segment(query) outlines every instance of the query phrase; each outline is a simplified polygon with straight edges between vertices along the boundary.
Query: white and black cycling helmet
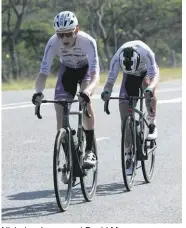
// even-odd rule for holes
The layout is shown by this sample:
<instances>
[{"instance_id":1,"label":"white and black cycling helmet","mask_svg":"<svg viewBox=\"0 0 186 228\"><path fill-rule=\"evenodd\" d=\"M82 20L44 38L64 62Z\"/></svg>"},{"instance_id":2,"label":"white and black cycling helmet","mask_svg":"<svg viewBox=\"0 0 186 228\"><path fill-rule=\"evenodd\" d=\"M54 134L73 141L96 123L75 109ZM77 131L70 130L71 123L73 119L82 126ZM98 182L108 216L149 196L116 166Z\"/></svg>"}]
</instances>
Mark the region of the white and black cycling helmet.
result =
<instances>
[{"instance_id":1,"label":"white and black cycling helmet","mask_svg":"<svg viewBox=\"0 0 186 228\"><path fill-rule=\"evenodd\" d=\"M74 13L69 11L65 11L58 13L54 18L54 29L56 33L63 33L71 31L73 32L77 29L78 25L78 21Z\"/></svg>"},{"instance_id":2,"label":"white and black cycling helmet","mask_svg":"<svg viewBox=\"0 0 186 228\"><path fill-rule=\"evenodd\" d=\"M123 49L120 54L119 57L121 67L125 74L126 73L135 73L137 70L139 66L140 60L140 56L138 52L132 47L127 47Z\"/></svg>"}]
</instances>

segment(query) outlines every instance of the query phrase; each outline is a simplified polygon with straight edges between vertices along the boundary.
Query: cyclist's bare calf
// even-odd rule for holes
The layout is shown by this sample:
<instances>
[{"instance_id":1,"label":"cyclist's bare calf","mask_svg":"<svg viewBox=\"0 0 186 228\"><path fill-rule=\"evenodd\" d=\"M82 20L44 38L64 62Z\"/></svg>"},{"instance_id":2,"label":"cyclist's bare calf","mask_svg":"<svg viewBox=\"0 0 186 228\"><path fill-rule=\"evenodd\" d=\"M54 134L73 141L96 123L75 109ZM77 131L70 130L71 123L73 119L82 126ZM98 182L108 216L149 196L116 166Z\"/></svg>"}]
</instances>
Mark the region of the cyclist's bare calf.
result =
<instances>
[{"instance_id":1,"label":"cyclist's bare calf","mask_svg":"<svg viewBox=\"0 0 186 228\"><path fill-rule=\"evenodd\" d=\"M62 129L63 125L63 106L62 105L54 104L55 109L56 113L57 127L57 131L59 131L61 127Z\"/></svg>"},{"instance_id":2,"label":"cyclist's bare calf","mask_svg":"<svg viewBox=\"0 0 186 228\"><path fill-rule=\"evenodd\" d=\"M85 114L84 112L83 119L83 126L85 130L93 130L94 128L94 115L93 106L91 100L90 101L90 102L87 107L88 107L88 111L91 116L89 119ZM87 86L88 86L90 82L88 81L84 81L81 86L80 91L81 92L83 92Z\"/></svg>"},{"instance_id":3,"label":"cyclist's bare calf","mask_svg":"<svg viewBox=\"0 0 186 228\"><path fill-rule=\"evenodd\" d=\"M158 75L155 77L150 79L147 75L144 79L142 85L143 90L146 89L151 83L151 87L153 92L153 98L150 99L152 100L146 99L145 99L148 115L151 117L156 117L156 111L157 103L156 88L159 81L159 77Z\"/></svg>"}]
</instances>

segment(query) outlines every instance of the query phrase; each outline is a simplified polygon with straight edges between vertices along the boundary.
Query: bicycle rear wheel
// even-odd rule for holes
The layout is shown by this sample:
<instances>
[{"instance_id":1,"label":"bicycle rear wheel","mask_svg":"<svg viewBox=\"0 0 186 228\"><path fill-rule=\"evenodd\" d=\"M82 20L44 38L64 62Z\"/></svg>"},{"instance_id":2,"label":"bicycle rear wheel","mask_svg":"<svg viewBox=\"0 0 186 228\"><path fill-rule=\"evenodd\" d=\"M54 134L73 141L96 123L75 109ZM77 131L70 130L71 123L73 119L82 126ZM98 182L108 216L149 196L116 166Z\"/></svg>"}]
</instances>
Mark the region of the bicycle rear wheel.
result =
<instances>
[{"instance_id":1,"label":"bicycle rear wheel","mask_svg":"<svg viewBox=\"0 0 186 228\"><path fill-rule=\"evenodd\" d=\"M142 132L141 141L141 151L144 156L144 159L141 159L142 172L145 180L148 183L150 183L152 179L154 170L155 160L155 151L157 147L156 145L156 141L154 140L147 140L147 138L149 130L148 124L146 118L147 120L147 113L144 113L144 114L141 120L140 129L141 134Z\"/></svg>"},{"instance_id":2,"label":"bicycle rear wheel","mask_svg":"<svg viewBox=\"0 0 186 228\"><path fill-rule=\"evenodd\" d=\"M72 155L70 151L69 150L69 136L65 129L60 129L57 134L56 136L54 148L53 165L53 175L54 185L55 195L58 207L59 207L62 212L66 211L69 205L70 199L71 199L72 179Z\"/></svg>"},{"instance_id":3,"label":"bicycle rear wheel","mask_svg":"<svg viewBox=\"0 0 186 228\"><path fill-rule=\"evenodd\" d=\"M97 161L96 165L93 167L89 169L83 169L83 174L84 175L80 176L81 187L83 195L86 201L89 202L94 198L96 191L97 186L98 168L98 159L97 148L96 139L94 136L93 147L93 153L95 154ZM85 139L85 134L83 138Z\"/></svg>"},{"instance_id":4,"label":"bicycle rear wheel","mask_svg":"<svg viewBox=\"0 0 186 228\"><path fill-rule=\"evenodd\" d=\"M153 176L155 163L155 151L157 147L156 144L155 140L145 140L144 145L144 152L147 154L148 158L147 160L141 161L143 175L146 182L149 183L151 182Z\"/></svg>"},{"instance_id":5,"label":"bicycle rear wheel","mask_svg":"<svg viewBox=\"0 0 186 228\"><path fill-rule=\"evenodd\" d=\"M125 118L123 122L122 134L121 147L121 154L122 168L122 172L125 186L128 191L129 191L132 189L134 182L135 175L137 162L136 152L135 133L134 129L135 129L134 125L134 121L132 120L130 116L129 116ZM129 149L125 150L127 149L125 148L130 148L130 152Z\"/></svg>"}]
</instances>

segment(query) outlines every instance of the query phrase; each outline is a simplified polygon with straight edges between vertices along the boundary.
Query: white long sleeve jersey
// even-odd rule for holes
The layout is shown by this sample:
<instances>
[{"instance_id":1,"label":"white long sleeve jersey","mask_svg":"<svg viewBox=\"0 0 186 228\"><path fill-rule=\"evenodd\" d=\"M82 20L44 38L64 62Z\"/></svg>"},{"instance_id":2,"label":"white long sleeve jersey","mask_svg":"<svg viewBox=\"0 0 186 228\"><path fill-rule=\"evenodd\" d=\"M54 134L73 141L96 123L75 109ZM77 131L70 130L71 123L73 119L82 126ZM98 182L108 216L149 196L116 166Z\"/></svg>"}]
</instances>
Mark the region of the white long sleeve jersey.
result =
<instances>
[{"instance_id":1,"label":"white long sleeve jersey","mask_svg":"<svg viewBox=\"0 0 186 228\"><path fill-rule=\"evenodd\" d=\"M84 66L88 64L90 73L95 72L99 74L99 62L97 50L97 45L95 40L91 36L86 33L82 31L79 31L77 35L75 43L73 47L69 49L65 48L62 43L58 38L56 34L53 35L49 40L45 48L45 50L40 69L40 73L44 73L47 75L49 74L54 57L57 56L60 58L60 62L64 64L66 67L73 68L79 68Z\"/></svg>"},{"instance_id":2,"label":"white long sleeve jersey","mask_svg":"<svg viewBox=\"0 0 186 228\"><path fill-rule=\"evenodd\" d=\"M110 68L107 82L114 84L116 80L120 69L120 65L119 56L123 49L127 47L134 47L140 55L140 63L137 71L131 75L140 76L143 72L147 71L147 75L151 78L155 76L159 75L159 69L156 63L155 59L155 55L148 45L147 45L143 42L139 40L136 40L134 41L127 42L120 47L115 54L112 59L110 64Z\"/></svg>"}]
</instances>

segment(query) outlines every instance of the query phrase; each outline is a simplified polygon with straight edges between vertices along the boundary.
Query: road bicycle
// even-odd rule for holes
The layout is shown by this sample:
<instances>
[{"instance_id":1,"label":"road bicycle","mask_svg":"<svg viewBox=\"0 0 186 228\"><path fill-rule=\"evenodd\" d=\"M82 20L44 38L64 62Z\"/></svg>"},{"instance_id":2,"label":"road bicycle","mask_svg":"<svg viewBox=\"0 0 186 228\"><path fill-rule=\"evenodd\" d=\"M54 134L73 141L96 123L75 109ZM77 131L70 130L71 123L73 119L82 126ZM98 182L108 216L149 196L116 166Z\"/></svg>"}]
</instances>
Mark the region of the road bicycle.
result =
<instances>
[{"instance_id":1,"label":"road bicycle","mask_svg":"<svg viewBox=\"0 0 186 228\"><path fill-rule=\"evenodd\" d=\"M79 102L78 100L42 100L42 103L54 103L63 106L63 127L58 131L55 139L53 159L53 175L55 195L58 206L62 212L66 211L69 205L71 197L72 187L73 187L80 183L76 184L77 178L80 178L80 182L83 195L86 201L91 202L96 192L97 185L98 169L98 160L96 140L95 135L93 142L93 153L95 154L97 161L96 165L92 167L84 167L83 163L83 159L85 152L85 136L83 128L83 124L82 120L83 116L83 112L85 112L86 116L90 118L91 117L88 112L87 103L82 104L79 103L79 111L70 111L72 103ZM69 116L72 115L78 115L78 127L77 132L70 127ZM40 120L42 117L40 114L40 106L36 106L35 113Z\"/></svg>"},{"instance_id":2,"label":"road bicycle","mask_svg":"<svg viewBox=\"0 0 186 228\"><path fill-rule=\"evenodd\" d=\"M147 137L149 129L149 125L146 118L147 116L146 112L143 111L143 99L145 98L142 88L140 88L140 96L129 96L125 98L119 97L112 97L107 101L105 102L104 107L104 111L108 114L110 114L109 107L109 101L112 99L123 100L127 100L129 104L128 111L129 115L123 120L122 127L121 148L121 152L122 172L125 186L129 192L133 187L137 169L142 167L142 170L144 178L147 183L151 182L153 176L155 163L155 154L157 146L156 140L148 140ZM138 99L140 100L140 107L139 109L135 107L135 104ZM130 150L128 149L126 153L126 148L130 148ZM141 165L138 165L140 161Z\"/></svg>"}]
</instances>

